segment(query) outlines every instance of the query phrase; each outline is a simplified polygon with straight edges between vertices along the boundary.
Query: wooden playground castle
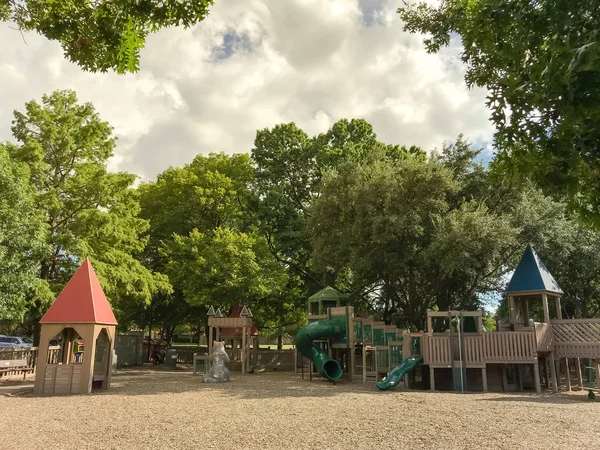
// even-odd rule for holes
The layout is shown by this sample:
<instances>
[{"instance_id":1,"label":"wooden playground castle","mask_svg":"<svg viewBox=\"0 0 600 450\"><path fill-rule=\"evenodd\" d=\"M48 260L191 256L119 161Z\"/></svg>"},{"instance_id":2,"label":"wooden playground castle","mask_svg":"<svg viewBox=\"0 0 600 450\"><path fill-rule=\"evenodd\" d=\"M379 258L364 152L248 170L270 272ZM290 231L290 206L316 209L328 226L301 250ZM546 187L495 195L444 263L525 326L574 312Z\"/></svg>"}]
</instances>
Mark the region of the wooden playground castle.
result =
<instances>
[{"instance_id":1,"label":"wooden playground castle","mask_svg":"<svg viewBox=\"0 0 600 450\"><path fill-rule=\"evenodd\" d=\"M324 289L309 299L309 323L321 320L340 320L348 323L345 336L334 339L315 340L315 343L329 352L330 357L339 363L347 380L380 380L409 356L418 356L422 362L404 378L404 386L435 390L500 390L507 391L529 389L541 392L542 386L558 391L561 384L570 390L574 379L581 388L586 388L582 371L591 365L597 374L600 369L600 319L563 319L560 304L562 291L550 273L532 249L528 246L507 288L509 316L507 322L498 324L498 331L484 331L482 311L428 311L426 331L414 333L367 318L355 317L352 306L346 306L347 297L331 288ZM297 355L297 369L312 377L314 370L308 359ZM530 312L541 306L543 321L535 322ZM550 299L554 304L554 312L549 308Z\"/></svg>"},{"instance_id":2,"label":"wooden playground castle","mask_svg":"<svg viewBox=\"0 0 600 450\"><path fill-rule=\"evenodd\" d=\"M81 266L73 276L40 321L41 333L34 389L36 395L90 394L95 383L101 389L106 390L110 386L113 351L115 339L115 329L117 322L96 275L89 260L85 259ZM62 343L61 352L56 360L48 357L50 340L60 336Z\"/></svg>"}]
</instances>

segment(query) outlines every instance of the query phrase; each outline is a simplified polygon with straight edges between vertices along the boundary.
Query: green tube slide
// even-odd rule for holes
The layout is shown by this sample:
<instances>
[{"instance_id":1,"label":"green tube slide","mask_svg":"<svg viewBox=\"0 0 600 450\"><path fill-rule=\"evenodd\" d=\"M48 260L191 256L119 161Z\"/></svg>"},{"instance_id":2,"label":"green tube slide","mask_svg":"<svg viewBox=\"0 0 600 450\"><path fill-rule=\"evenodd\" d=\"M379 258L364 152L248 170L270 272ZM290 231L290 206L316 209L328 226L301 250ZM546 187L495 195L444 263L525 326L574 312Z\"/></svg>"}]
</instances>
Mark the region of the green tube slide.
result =
<instances>
[{"instance_id":1,"label":"green tube slide","mask_svg":"<svg viewBox=\"0 0 600 450\"><path fill-rule=\"evenodd\" d=\"M422 361L422 356L417 356L415 357L409 357L405 359L400 365L391 370L386 378L375 385L381 390L391 390L395 388L397 384L401 381L404 376L416 367L418 363Z\"/></svg>"},{"instance_id":2,"label":"green tube slide","mask_svg":"<svg viewBox=\"0 0 600 450\"><path fill-rule=\"evenodd\" d=\"M339 320L319 320L309 324L301 329L297 334L294 341L295 346L300 353L312 361L318 373L322 376L334 381L342 376L342 369L336 360L330 358L328 353L313 343L313 341L340 337L345 336L346 330L345 323Z\"/></svg>"}]
</instances>

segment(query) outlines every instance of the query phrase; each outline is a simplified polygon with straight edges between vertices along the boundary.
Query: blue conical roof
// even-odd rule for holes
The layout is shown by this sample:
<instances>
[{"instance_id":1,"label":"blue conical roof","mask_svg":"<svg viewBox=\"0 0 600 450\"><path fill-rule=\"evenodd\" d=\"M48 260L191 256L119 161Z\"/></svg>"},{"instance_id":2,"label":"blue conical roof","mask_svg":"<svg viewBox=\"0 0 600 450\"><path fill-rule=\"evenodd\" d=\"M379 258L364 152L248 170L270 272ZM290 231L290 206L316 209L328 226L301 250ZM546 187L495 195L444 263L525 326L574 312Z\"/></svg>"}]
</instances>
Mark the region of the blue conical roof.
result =
<instances>
[{"instance_id":1,"label":"blue conical roof","mask_svg":"<svg viewBox=\"0 0 600 450\"><path fill-rule=\"evenodd\" d=\"M507 287L506 292L511 293L533 291L547 291L562 294L563 292L560 287L542 261L529 245L525 251Z\"/></svg>"}]
</instances>

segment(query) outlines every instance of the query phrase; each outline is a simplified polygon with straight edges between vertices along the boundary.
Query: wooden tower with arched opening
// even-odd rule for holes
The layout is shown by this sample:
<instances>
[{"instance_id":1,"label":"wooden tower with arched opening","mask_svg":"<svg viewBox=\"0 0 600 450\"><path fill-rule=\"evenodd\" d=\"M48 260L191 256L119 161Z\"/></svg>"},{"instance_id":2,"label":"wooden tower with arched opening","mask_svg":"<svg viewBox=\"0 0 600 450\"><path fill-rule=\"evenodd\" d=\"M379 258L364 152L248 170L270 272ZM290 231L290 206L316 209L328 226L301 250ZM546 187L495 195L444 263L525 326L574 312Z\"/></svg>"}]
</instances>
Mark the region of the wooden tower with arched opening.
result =
<instances>
[{"instance_id":1,"label":"wooden tower with arched opening","mask_svg":"<svg viewBox=\"0 0 600 450\"><path fill-rule=\"evenodd\" d=\"M117 321L90 262L87 257L40 321L41 333L34 389L35 394L43 395L90 394L95 381L100 389L107 389L110 383L112 359L115 337L115 329ZM62 351L58 363L48 363L48 351L49 343L54 337L61 340Z\"/></svg>"}]
</instances>

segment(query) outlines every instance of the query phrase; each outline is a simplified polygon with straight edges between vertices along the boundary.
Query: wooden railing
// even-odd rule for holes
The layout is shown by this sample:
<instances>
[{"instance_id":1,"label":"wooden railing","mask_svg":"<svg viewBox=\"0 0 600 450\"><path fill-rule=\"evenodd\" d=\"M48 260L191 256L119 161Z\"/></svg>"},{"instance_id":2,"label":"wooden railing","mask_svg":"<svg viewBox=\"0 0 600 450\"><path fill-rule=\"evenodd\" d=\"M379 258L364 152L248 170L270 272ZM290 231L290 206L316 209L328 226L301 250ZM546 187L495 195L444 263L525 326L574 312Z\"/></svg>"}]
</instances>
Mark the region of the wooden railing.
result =
<instances>
[{"instance_id":1,"label":"wooden railing","mask_svg":"<svg viewBox=\"0 0 600 450\"><path fill-rule=\"evenodd\" d=\"M449 366L451 362L451 353L450 340L448 336L428 336L426 339L427 345L422 347L427 351L423 354L424 358L424 362L432 366Z\"/></svg>"},{"instance_id":2,"label":"wooden railing","mask_svg":"<svg viewBox=\"0 0 600 450\"><path fill-rule=\"evenodd\" d=\"M533 362L537 356L536 344L533 330L518 332L491 332L474 335L464 335L463 357L467 365L473 367L482 367L487 363L510 363ZM455 345L454 358L459 360L458 343L458 336L454 333L452 336L434 335L426 337L426 351L423 355L425 364L442 367L451 365L451 343Z\"/></svg>"},{"instance_id":3,"label":"wooden railing","mask_svg":"<svg viewBox=\"0 0 600 450\"><path fill-rule=\"evenodd\" d=\"M482 366L485 364L484 351L484 340L480 334L476 336L465 336L464 340L465 346L465 359L467 366Z\"/></svg>"},{"instance_id":4,"label":"wooden railing","mask_svg":"<svg viewBox=\"0 0 600 450\"><path fill-rule=\"evenodd\" d=\"M556 357L583 358L591 358L595 359L600 358L600 319L577 319L573 320L552 320L552 330L554 342L554 349Z\"/></svg>"},{"instance_id":5,"label":"wooden railing","mask_svg":"<svg viewBox=\"0 0 600 450\"><path fill-rule=\"evenodd\" d=\"M27 360L28 367L34 368L33 374L36 368L38 356L38 347L30 347L28 348L16 348L12 349L4 348L0 348L0 360ZM50 346L48 351L47 364L57 364L60 358L61 346Z\"/></svg>"},{"instance_id":6,"label":"wooden railing","mask_svg":"<svg viewBox=\"0 0 600 450\"><path fill-rule=\"evenodd\" d=\"M552 325L545 323L535 322L534 325L535 336L537 351L540 352L551 352L553 348L553 338Z\"/></svg>"},{"instance_id":7,"label":"wooden railing","mask_svg":"<svg viewBox=\"0 0 600 450\"><path fill-rule=\"evenodd\" d=\"M484 356L485 362L506 362L504 363L519 362L534 361L537 356L534 332L492 332L483 334L484 348Z\"/></svg>"}]
</instances>

